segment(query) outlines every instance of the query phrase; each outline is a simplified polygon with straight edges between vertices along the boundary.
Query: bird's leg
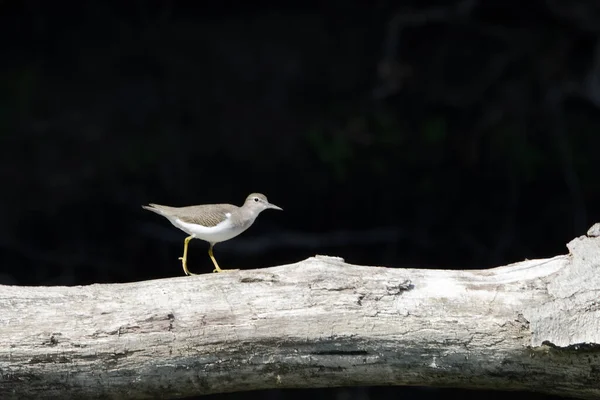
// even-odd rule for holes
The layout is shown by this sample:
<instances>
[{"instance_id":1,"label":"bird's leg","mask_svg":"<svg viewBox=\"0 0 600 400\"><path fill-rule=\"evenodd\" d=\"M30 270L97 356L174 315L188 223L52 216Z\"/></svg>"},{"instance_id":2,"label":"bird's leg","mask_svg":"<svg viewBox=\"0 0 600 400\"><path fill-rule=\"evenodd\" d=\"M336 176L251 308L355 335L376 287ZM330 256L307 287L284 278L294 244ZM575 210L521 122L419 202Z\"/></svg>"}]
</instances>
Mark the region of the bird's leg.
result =
<instances>
[{"instance_id":1,"label":"bird's leg","mask_svg":"<svg viewBox=\"0 0 600 400\"><path fill-rule=\"evenodd\" d=\"M208 252L211 259L215 267L215 268L213 271L214 273L223 271L219 266L213 254L213 248L214 244L212 243L211 242L209 248Z\"/></svg>"},{"instance_id":2,"label":"bird's leg","mask_svg":"<svg viewBox=\"0 0 600 400\"><path fill-rule=\"evenodd\" d=\"M213 249L214 244L212 243L211 242L209 249L209 255L214 264L215 268L213 271L214 273L221 272L228 272L239 271L239 269L230 269L224 270L219 267L217 262L215 258L214 257L212 249Z\"/></svg>"},{"instance_id":3,"label":"bird's leg","mask_svg":"<svg viewBox=\"0 0 600 400\"><path fill-rule=\"evenodd\" d=\"M187 255L188 245L191 239L193 239L193 236L189 236L185 238L184 243L184 247L183 256L178 259L183 261L182 262L183 269L186 275L197 275L188 271L187 264Z\"/></svg>"}]
</instances>

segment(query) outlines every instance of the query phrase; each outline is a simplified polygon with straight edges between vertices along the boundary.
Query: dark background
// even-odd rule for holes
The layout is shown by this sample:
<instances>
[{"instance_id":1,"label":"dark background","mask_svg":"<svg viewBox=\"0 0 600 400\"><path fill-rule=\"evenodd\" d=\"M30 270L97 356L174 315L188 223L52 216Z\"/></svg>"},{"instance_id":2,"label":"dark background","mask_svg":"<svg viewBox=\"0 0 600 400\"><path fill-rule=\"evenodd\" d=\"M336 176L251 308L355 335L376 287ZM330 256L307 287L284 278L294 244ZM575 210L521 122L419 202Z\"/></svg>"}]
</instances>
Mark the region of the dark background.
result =
<instances>
[{"instance_id":1,"label":"dark background","mask_svg":"<svg viewBox=\"0 0 600 400\"><path fill-rule=\"evenodd\" d=\"M598 171L600 136L600 4L596 1L378 1L370 2L244 2L88 1L84 2L0 1L0 180L0 284L67 285L137 281L183 275L179 258L185 234L139 206L151 202L176 206L221 202L241 205L248 192L260 191L285 212L265 211L247 233L214 249L222 268L257 268L299 261L318 253L340 256L350 263L396 267L481 268L566 253L565 244L600 220L600 182ZM465 399L551 399L531 394L399 388L357 388L302 391L272 391L210 396L215 399L276 399L305 397L369 400L378 398L431 399L455 395ZM195 273L212 271L205 242L191 241L189 267Z\"/></svg>"}]
</instances>

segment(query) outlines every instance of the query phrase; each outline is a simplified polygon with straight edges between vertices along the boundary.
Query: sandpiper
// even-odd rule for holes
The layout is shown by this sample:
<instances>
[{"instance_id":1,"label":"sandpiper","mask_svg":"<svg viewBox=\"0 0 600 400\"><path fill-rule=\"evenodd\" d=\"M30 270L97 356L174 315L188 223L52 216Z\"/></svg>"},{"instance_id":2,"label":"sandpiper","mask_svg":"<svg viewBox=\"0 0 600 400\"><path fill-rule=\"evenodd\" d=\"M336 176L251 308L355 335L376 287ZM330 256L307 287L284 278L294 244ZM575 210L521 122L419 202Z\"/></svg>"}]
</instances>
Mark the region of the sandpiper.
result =
<instances>
[{"instance_id":1,"label":"sandpiper","mask_svg":"<svg viewBox=\"0 0 600 400\"><path fill-rule=\"evenodd\" d=\"M173 207L155 204L141 207L158 214L168 219L173 225L190 235L185 238L183 256L179 258L182 262L183 269L186 275L197 275L189 271L187 267L187 252L189 241L194 238L200 239L209 243L209 255L215 267L214 272L223 272L213 255L214 244L234 238L249 228L261 212L267 209L283 210L281 208L268 202L267 197L260 193L251 193L241 207L229 204L212 204L181 207Z\"/></svg>"}]
</instances>

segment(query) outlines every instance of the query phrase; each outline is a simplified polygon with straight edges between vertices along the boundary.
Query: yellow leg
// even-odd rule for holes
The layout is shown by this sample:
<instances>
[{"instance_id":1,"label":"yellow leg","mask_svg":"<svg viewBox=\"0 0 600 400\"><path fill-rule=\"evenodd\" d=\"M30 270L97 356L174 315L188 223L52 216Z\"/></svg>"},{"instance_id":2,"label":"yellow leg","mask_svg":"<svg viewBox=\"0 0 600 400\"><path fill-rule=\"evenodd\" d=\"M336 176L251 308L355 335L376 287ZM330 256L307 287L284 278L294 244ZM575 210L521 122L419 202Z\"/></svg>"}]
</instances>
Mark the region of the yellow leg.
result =
<instances>
[{"instance_id":1,"label":"yellow leg","mask_svg":"<svg viewBox=\"0 0 600 400\"><path fill-rule=\"evenodd\" d=\"M239 269L230 269L224 270L220 268L213 254L213 248L214 244L212 242L209 247L209 251L208 252L211 259L215 267L216 268L212 271L215 273L220 272L228 272L239 271Z\"/></svg>"},{"instance_id":2,"label":"yellow leg","mask_svg":"<svg viewBox=\"0 0 600 400\"><path fill-rule=\"evenodd\" d=\"M183 269L186 275L197 275L188 271L187 264L187 255L188 245L191 239L193 239L193 236L189 236L185 238L184 243L184 249L183 256L178 259L183 261L182 262Z\"/></svg>"},{"instance_id":3,"label":"yellow leg","mask_svg":"<svg viewBox=\"0 0 600 400\"><path fill-rule=\"evenodd\" d=\"M208 252L211 259L215 267L215 268L213 271L214 273L223 271L219 266L213 254L213 248L214 244L212 243L211 242L209 248Z\"/></svg>"}]
</instances>

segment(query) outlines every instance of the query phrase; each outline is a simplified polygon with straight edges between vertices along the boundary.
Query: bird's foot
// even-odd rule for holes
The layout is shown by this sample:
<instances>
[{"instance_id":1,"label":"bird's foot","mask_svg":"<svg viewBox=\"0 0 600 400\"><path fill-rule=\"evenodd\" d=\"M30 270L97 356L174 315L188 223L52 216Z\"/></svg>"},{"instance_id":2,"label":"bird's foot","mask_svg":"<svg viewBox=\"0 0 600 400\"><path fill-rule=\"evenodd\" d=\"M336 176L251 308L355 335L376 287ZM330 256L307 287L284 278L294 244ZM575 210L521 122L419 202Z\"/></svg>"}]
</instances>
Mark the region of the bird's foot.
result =
<instances>
[{"instance_id":1,"label":"bird's foot","mask_svg":"<svg viewBox=\"0 0 600 400\"><path fill-rule=\"evenodd\" d=\"M192 273L188 270L187 265L187 261L185 257L179 257L178 259L182 261L182 266L185 274L191 276L197 275L199 274Z\"/></svg>"},{"instance_id":2,"label":"bird's foot","mask_svg":"<svg viewBox=\"0 0 600 400\"><path fill-rule=\"evenodd\" d=\"M217 270L216 267L213 271L213 273L230 272L240 271L240 269L222 269L218 268Z\"/></svg>"}]
</instances>

